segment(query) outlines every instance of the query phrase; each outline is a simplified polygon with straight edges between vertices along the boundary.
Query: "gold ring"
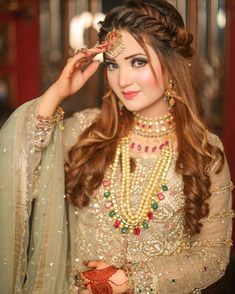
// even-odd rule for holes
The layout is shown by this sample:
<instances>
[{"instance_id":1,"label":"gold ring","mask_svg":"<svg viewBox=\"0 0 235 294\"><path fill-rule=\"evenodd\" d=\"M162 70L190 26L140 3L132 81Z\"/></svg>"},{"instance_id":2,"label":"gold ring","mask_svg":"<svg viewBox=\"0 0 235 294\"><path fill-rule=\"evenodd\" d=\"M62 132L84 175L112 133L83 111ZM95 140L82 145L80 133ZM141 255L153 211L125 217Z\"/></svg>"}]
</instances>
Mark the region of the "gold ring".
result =
<instances>
[{"instance_id":1,"label":"gold ring","mask_svg":"<svg viewBox=\"0 0 235 294\"><path fill-rule=\"evenodd\" d=\"M87 51L89 49L87 48L78 48L80 49L76 49L74 53L74 55L78 54L79 53L83 53Z\"/></svg>"}]
</instances>

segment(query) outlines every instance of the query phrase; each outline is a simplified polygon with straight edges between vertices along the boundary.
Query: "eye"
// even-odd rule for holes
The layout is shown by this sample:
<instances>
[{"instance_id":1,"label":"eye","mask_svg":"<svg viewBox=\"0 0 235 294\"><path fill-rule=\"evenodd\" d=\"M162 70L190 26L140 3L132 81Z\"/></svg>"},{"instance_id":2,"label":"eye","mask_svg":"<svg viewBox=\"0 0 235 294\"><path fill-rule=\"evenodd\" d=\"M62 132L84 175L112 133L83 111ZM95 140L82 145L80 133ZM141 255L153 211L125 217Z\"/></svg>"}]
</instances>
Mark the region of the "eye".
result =
<instances>
[{"instance_id":1,"label":"eye","mask_svg":"<svg viewBox=\"0 0 235 294\"><path fill-rule=\"evenodd\" d=\"M112 71L118 68L118 65L116 63L110 62L106 61L108 62L104 62L104 64L109 71Z\"/></svg>"},{"instance_id":2,"label":"eye","mask_svg":"<svg viewBox=\"0 0 235 294\"><path fill-rule=\"evenodd\" d=\"M145 66L148 62L148 60L144 58L135 58L131 61L131 65L134 67L138 67L137 68Z\"/></svg>"}]
</instances>

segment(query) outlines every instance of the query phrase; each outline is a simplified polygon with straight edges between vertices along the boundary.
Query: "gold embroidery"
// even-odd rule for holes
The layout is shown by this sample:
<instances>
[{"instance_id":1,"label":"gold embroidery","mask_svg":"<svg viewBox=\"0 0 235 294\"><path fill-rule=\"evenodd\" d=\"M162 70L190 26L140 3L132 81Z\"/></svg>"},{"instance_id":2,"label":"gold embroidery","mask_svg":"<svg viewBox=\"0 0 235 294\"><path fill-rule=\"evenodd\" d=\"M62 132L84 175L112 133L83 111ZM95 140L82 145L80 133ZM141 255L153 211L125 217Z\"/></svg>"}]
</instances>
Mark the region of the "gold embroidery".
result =
<instances>
[{"instance_id":1,"label":"gold embroidery","mask_svg":"<svg viewBox=\"0 0 235 294\"><path fill-rule=\"evenodd\" d=\"M219 137L216 135L212 133L208 132L208 142L212 145L221 149L222 151L223 149L223 145Z\"/></svg>"},{"instance_id":2,"label":"gold embroidery","mask_svg":"<svg viewBox=\"0 0 235 294\"><path fill-rule=\"evenodd\" d=\"M214 187L215 188L213 188L211 193L214 194L219 194L224 193L228 191L232 191L234 187L233 183L230 181L231 182L224 183Z\"/></svg>"},{"instance_id":3,"label":"gold embroidery","mask_svg":"<svg viewBox=\"0 0 235 294\"><path fill-rule=\"evenodd\" d=\"M233 218L234 216L234 212L232 209L230 210L219 213L214 214L209 216L205 218L200 221L202 223L209 222L213 222L219 220L223 221L225 218L229 217Z\"/></svg>"},{"instance_id":4,"label":"gold embroidery","mask_svg":"<svg viewBox=\"0 0 235 294\"><path fill-rule=\"evenodd\" d=\"M218 238L220 239L204 240L198 241L200 240L195 241L192 243L192 247L224 247L224 246L228 247L228 248L232 246L233 244L232 240L230 239Z\"/></svg>"}]
</instances>

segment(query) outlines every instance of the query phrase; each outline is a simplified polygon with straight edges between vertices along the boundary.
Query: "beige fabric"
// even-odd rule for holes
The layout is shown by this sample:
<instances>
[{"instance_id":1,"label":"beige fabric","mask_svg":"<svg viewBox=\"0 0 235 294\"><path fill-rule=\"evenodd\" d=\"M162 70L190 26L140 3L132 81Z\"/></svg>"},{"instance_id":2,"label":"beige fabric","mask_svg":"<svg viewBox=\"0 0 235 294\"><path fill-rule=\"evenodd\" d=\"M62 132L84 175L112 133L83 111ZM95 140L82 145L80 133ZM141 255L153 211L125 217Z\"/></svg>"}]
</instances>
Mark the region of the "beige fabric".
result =
<instances>
[{"instance_id":1,"label":"beige fabric","mask_svg":"<svg viewBox=\"0 0 235 294\"><path fill-rule=\"evenodd\" d=\"M160 204L148 229L142 232L140 236L129 234L123 235L113 226L114 220L109 217L105 205L107 200L102 196L105 190L102 185L95 193L89 206L80 210L71 206L67 207L64 202L64 176L63 165L69 150L80 134L96 117L98 110L88 110L78 113L64 122L64 127L59 123L48 132L44 132L43 145L40 136L36 135L37 123L35 116L38 100L34 100L24 105L15 112L1 131L0 192L0 263L0 283L3 293L40 293L44 294L73 293L77 291L73 284L75 271L84 269L83 260L102 259L116 266L121 266L127 262L131 262L132 266L136 294L140 290L144 293L196 293L196 288L205 288L221 277L229 260L229 253L231 242L231 218L233 214L231 210L231 184L227 162L220 174L211 173L213 195L210 199L210 216L203 221L203 230L199 235L191 239L183 233L183 206L184 200L182 178L174 172L176 153L167 177L169 188ZM142 188L146 183L157 158L136 158L137 167L136 171L142 176ZM137 182L132 182L132 206L137 207L141 192L136 188ZM210 135L213 144L221 144L217 137ZM116 189L118 194L121 172L116 179ZM33 222L28 230L30 214Z\"/></svg>"}]
</instances>

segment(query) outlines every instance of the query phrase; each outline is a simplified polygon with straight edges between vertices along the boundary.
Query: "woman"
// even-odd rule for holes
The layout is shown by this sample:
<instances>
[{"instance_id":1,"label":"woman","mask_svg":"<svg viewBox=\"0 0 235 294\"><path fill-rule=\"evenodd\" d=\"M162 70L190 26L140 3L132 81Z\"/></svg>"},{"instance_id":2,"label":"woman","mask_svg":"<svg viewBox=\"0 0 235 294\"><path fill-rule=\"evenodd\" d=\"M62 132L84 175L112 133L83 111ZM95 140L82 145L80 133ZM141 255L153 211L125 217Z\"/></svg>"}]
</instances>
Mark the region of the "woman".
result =
<instances>
[{"instance_id":1,"label":"woman","mask_svg":"<svg viewBox=\"0 0 235 294\"><path fill-rule=\"evenodd\" d=\"M192 85L189 60L193 54L191 46L192 36L184 27L181 16L173 6L163 0L145 1L130 1L126 5L112 10L101 24L98 46L88 50L80 49L75 56L69 59L59 79L39 98L25 104L15 111L2 130L1 149L2 153L0 185L1 191L1 235L0 254L2 263L0 276L2 293L194 293L198 293L223 275L229 260L231 241L231 221L233 214L231 207L231 195L232 185L221 142L216 135L209 132L199 116L196 95ZM63 112L58 106L65 98L79 90L99 66L99 62L92 59L99 53L104 53L106 89L101 110L86 110L76 114L62 124Z\"/></svg>"}]
</instances>

